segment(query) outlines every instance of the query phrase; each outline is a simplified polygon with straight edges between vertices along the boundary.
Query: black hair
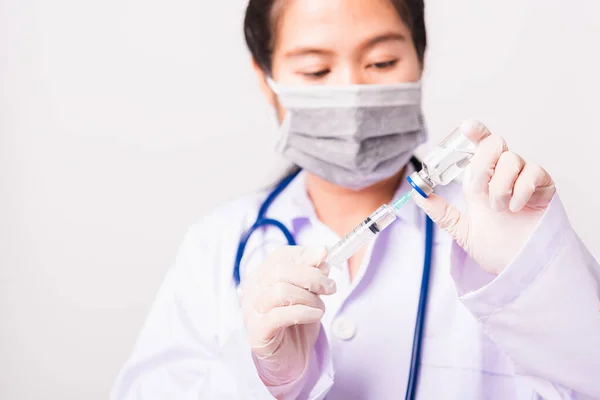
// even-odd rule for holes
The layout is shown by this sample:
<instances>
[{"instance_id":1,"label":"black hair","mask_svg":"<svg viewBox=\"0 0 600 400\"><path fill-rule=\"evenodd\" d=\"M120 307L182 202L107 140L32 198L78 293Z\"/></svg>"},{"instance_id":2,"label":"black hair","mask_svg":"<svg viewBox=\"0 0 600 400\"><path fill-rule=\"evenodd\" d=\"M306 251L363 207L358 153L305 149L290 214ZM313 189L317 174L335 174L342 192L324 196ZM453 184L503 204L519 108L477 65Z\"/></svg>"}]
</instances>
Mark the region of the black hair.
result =
<instances>
[{"instance_id":1,"label":"black hair","mask_svg":"<svg viewBox=\"0 0 600 400\"><path fill-rule=\"evenodd\" d=\"M244 26L244 31L246 43L255 62L267 74L271 74L273 45L275 28L279 13L279 6L284 0L249 0L245 15ZM424 16L424 0L390 0L396 9L400 17L410 30L419 60L423 66L427 40Z\"/></svg>"}]
</instances>

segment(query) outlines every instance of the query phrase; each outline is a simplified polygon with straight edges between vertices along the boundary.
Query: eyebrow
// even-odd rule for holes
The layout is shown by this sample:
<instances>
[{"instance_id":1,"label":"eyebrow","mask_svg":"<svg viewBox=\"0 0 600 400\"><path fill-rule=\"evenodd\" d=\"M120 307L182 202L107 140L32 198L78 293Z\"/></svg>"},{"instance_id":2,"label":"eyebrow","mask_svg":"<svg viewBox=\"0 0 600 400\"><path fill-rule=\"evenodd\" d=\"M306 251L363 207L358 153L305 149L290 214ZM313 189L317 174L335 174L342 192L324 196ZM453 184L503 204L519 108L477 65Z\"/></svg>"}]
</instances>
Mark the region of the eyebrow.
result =
<instances>
[{"instance_id":1,"label":"eyebrow","mask_svg":"<svg viewBox=\"0 0 600 400\"><path fill-rule=\"evenodd\" d=\"M386 33L375 37L366 41L367 42L360 47L365 48L363 49L371 48L381 43L393 41L406 42L406 37L399 33L389 32L391 33Z\"/></svg>"},{"instance_id":2,"label":"eyebrow","mask_svg":"<svg viewBox=\"0 0 600 400\"><path fill-rule=\"evenodd\" d=\"M360 45L360 49L368 49L374 47L379 44L386 42L396 41L397 42L406 42L406 37L399 33L394 33L390 32L376 36L368 40L364 43ZM286 58L293 58L308 55L331 55L334 51L326 49L315 47L298 47L287 52L285 55Z\"/></svg>"},{"instance_id":3,"label":"eyebrow","mask_svg":"<svg viewBox=\"0 0 600 400\"><path fill-rule=\"evenodd\" d=\"M286 58L293 58L308 55L330 55L334 52L322 48L310 47L298 47L298 48L288 51L285 55Z\"/></svg>"}]
</instances>

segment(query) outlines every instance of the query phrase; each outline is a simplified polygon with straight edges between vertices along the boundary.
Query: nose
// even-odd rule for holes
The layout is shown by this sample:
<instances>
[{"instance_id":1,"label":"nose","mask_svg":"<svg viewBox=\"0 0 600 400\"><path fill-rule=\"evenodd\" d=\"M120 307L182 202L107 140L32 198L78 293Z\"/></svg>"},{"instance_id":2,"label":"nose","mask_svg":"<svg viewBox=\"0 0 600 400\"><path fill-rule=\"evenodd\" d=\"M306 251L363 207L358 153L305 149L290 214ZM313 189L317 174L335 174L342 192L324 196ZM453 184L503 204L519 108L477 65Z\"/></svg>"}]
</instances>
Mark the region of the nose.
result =
<instances>
[{"instance_id":1,"label":"nose","mask_svg":"<svg viewBox=\"0 0 600 400\"><path fill-rule=\"evenodd\" d=\"M366 78L364 69L360 68L359 66L348 63L348 64L339 67L338 72L329 83L337 85L356 85L367 84L369 83Z\"/></svg>"}]
</instances>

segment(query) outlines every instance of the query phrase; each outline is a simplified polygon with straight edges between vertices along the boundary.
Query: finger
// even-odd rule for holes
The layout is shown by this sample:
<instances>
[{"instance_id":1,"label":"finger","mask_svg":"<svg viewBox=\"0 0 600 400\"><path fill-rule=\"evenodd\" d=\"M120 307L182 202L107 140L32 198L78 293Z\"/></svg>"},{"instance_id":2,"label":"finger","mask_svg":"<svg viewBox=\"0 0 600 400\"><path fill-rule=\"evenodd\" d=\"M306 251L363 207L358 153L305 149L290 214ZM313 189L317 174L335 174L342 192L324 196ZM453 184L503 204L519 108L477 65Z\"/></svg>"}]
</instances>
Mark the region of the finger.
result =
<instances>
[{"instance_id":1,"label":"finger","mask_svg":"<svg viewBox=\"0 0 600 400\"><path fill-rule=\"evenodd\" d=\"M317 268L326 276L328 277L331 271L331 267L332 267L328 262L324 261L323 262L319 264ZM338 267L340 267L339 264Z\"/></svg>"},{"instance_id":2,"label":"finger","mask_svg":"<svg viewBox=\"0 0 600 400\"><path fill-rule=\"evenodd\" d=\"M286 307L278 307L274 308L267 313L263 315L263 319L260 326L263 331L261 337L264 339L271 339L280 330L295 325L300 325L318 322L320 321L324 314L323 310L299 304Z\"/></svg>"},{"instance_id":3,"label":"finger","mask_svg":"<svg viewBox=\"0 0 600 400\"><path fill-rule=\"evenodd\" d=\"M493 175L489 183L489 196L491 208L495 211L502 212L508 208L513 192L514 185L521 171L525 165L525 161L518 155L511 152L507 151L502 153L498 161Z\"/></svg>"},{"instance_id":4,"label":"finger","mask_svg":"<svg viewBox=\"0 0 600 400\"><path fill-rule=\"evenodd\" d=\"M459 209L448 203L442 198L432 193L427 199L417 195L413 196L416 204L423 209L426 214L431 218L433 222L448 233L461 247L465 248L468 237L468 217L460 213Z\"/></svg>"},{"instance_id":5,"label":"finger","mask_svg":"<svg viewBox=\"0 0 600 400\"><path fill-rule=\"evenodd\" d=\"M263 286L271 286L279 282L287 282L300 288L308 290L316 294L330 295L336 292L337 288L335 282L329 278L318 268L308 265L300 265L288 263L278 263L270 267L265 273L263 279Z\"/></svg>"},{"instance_id":6,"label":"finger","mask_svg":"<svg viewBox=\"0 0 600 400\"><path fill-rule=\"evenodd\" d=\"M315 247L303 247L300 254L298 258L293 260L301 264L307 264L315 267L319 265L325 258L327 254L326 248L322 246L317 246Z\"/></svg>"},{"instance_id":7,"label":"finger","mask_svg":"<svg viewBox=\"0 0 600 400\"><path fill-rule=\"evenodd\" d=\"M483 140L490 136L491 136L491 132L484 124L477 120L473 119L467 119L461 124L459 128L460 132L468 138L472 142L477 145Z\"/></svg>"},{"instance_id":8,"label":"finger","mask_svg":"<svg viewBox=\"0 0 600 400\"><path fill-rule=\"evenodd\" d=\"M315 247L313 248L307 248L306 247L299 260L301 263L305 263L315 267L319 269L325 276L329 276L330 269L324 261L327 255L327 249L324 247Z\"/></svg>"},{"instance_id":9,"label":"finger","mask_svg":"<svg viewBox=\"0 0 600 400\"><path fill-rule=\"evenodd\" d=\"M257 301L256 310L260 313L264 314L276 307L284 307L299 304L309 306L313 308L318 308L324 311L325 310L325 306L322 300L315 294L306 290L285 282L279 282L261 293Z\"/></svg>"},{"instance_id":10,"label":"finger","mask_svg":"<svg viewBox=\"0 0 600 400\"><path fill-rule=\"evenodd\" d=\"M514 185L513 194L509 204L509 207L512 212L519 212L526 206L533 208L542 208L548 205L555 193L555 189L553 181L549 174L540 166L535 164L526 164L521 172Z\"/></svg>"},{"instance_id":11,"label":"finger","mask_svg":"<svg viewBox=\"0 0 600 400\"><path fill-rule=\"evenodd\" d=\"M499 136L491 135L482 140L471 161L470 170L470 188L476 193L486 192L491 179L494 174L497 164L502 154L508 150L506 143L503 138Z\"/></svg>"}]
</instances>

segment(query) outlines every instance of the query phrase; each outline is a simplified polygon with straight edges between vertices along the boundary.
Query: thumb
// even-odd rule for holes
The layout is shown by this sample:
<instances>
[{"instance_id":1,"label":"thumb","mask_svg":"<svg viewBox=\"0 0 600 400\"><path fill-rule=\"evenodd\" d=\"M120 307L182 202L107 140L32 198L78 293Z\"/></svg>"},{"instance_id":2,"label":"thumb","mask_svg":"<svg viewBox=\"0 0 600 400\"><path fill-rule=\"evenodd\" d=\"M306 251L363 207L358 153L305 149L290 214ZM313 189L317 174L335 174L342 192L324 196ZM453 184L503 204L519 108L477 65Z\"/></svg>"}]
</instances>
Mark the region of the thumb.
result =
<instances>
[{"instance_id":1,"label":"thumb","mask_svg":"<svg viewBox=\"0 0 600 400\"><path fill-rule=\"evenodd\" d=\"M416 204L431 218L433 222L450 235L461 247L465 247L468 236L468 216L462 213L455 207L447 202L442 198L432 193L427 199L415 193L413 197Z\"/></svg>"},{"instance_id":2,"label":"thumb","mask_svg":"<svg viewBox=\"0 0 600 400\"><path fill-rule=\"evenodd\" d=\"M323 246L309 246L300 248L300 253L297 257L297 262L310 265L315 266L319 265L325 258L327 254L327 249Z\"/></svg>"}]
</instances>

